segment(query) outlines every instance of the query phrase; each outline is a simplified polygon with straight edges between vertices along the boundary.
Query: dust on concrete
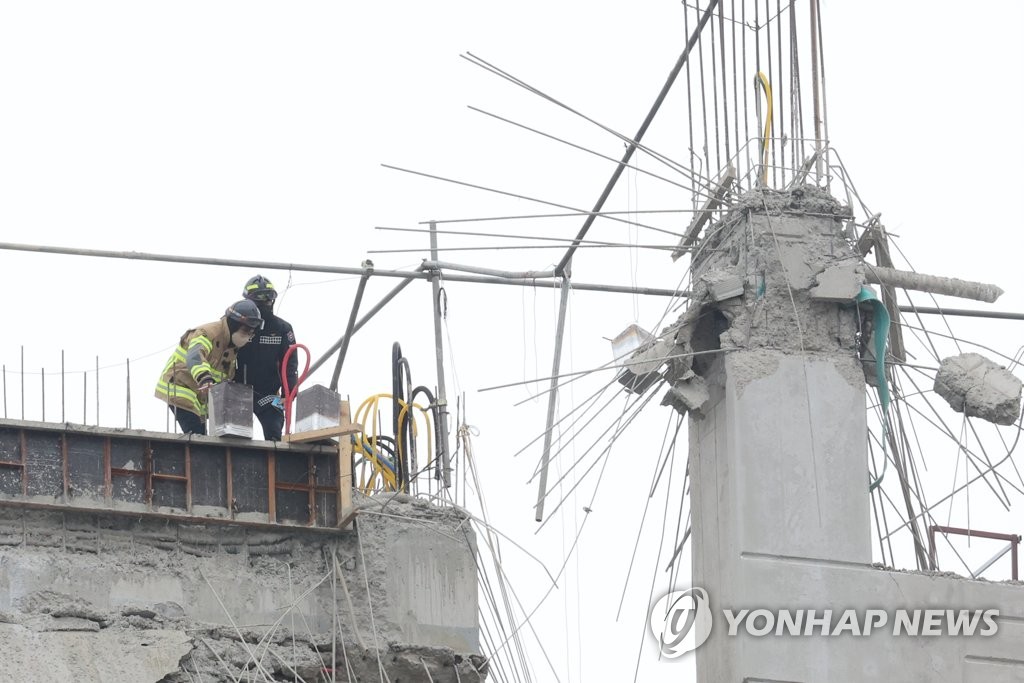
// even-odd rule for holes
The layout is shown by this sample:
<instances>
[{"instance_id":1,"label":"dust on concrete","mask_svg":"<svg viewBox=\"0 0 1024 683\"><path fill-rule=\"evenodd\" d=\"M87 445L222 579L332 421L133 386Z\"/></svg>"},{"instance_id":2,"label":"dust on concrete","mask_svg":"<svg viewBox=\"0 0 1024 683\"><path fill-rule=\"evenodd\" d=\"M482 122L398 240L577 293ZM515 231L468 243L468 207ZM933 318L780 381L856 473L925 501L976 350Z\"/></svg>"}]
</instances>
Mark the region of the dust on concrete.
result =
<instances>
[{"instance_id":1,"label":"dust on concrete","mask_svg":"<svg viewBox=\"0 0 1024 683\"><path fill-rule=\"evenodd\" d=\"M853 303L818 299L811 295L819 276L841 268L852 273L857 292L862 281L861 259L844 228L853 212L819 187L809 185L788 190L757 189L741 195L721 220L709 227L693 256L691 295L686 311L661 334L675 337L675 345L667 350L664 375L670 386L663 402L698 419L709 396L702 383L715 356L741 350L829 357L848 381L863 386L863 374L857 357L862 324ZM741 392L747 382L775 371L779 361L769 353L758 353L744 361L745 373L739 373L736 389Z\"/></svg>"},{"instance_id":2,"label":"dust on concrete","mask_svg":"<svg viewBox=\"0 0 1024 683\"><path fill-rule=\"evenodd\" d=\"M402 630L388 615L388 549L405 534L438 535L437 552L452 552L439 539L473 539L465 513L455 508L440 508L415 497L397 494L355 498L365 514L356 522L363 545L355 533L304 535L302 529L282 528L280 532L72 512L64 513L0 508L0 628L0 651L30 653L39 639L70 638L49 664L24 653L25 680L51 680L72 669L78 682L151 680L172 683L245 680L261 669L271 681L313 680L334 668L338 681L379 679L381 665L392 682L426 680L428 670L436 683L484 680L487 660L475 651L460 652L445 646L429 647L406 642ZM114 639L128 651L157 641L174 644L175 636L187 645L172 667L152 676L92 677L90 666L103 657L94 651ZM184 602L145 599L150 581L178 585L191 610L204 601L216 612L220 612L206 582L219 587L220 597L234 608L267 601L261 624L235 627L190 616ZM327 581L304 600L313 613L336 615L334 640L330 620L319 623L300 614L278 619L297 596L328 575L337 566L337 584ZM92 585L98 576L130 589L115 600ZM33 577L49 577L33 590Z\"/></svg>"}]
</instances>

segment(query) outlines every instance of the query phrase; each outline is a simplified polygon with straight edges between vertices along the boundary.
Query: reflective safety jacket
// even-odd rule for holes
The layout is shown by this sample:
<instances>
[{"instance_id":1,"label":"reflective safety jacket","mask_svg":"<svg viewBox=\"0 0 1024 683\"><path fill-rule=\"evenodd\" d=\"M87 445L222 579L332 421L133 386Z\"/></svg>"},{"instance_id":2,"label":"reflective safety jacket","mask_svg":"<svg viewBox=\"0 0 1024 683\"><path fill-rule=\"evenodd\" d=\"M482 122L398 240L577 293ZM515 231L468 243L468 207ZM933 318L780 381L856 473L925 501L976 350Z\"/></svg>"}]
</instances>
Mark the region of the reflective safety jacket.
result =
<instances>
[{"instance_id":1,"label":"reflective safety jacket","mask_svg":"<svg viewBox=\"0 0 1024 683\"><path fill-rule=\"evenodd\" d=\"M239 351L237 359L237 380L250 385L254 388L254 412L259 413L268 408L281 391L281 366L288 348L296 342L292 326L285 320L271 313L264 313L264 327L258 330L250 342ZM289 358L286 371L290 388L294 388L297 382L298 355L293 353Z\"/></svg>"},{"instance_id":2,"label":"reflective safety jacket","mask_svg":"<svg viewBox=\"0 0 1024 683\"><path fill-rule=\"evenodd\" d=\"M203 417L207 416L207 395L198 391L199 384L208 376L215 382L231 380L235 374L237 348L232 344L226 316L221 319L186 331L167 363L157 385L155 395L169 404Z\"/></svg>"}]
</instances>

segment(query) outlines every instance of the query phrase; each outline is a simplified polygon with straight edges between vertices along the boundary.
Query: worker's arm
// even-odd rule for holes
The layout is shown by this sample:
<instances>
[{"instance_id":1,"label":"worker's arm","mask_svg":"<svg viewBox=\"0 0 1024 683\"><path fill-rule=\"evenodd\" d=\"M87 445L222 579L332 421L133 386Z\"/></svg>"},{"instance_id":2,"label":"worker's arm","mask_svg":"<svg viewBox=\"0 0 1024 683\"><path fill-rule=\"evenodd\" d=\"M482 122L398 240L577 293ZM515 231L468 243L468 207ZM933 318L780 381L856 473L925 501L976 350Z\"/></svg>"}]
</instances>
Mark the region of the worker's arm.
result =
<instances>
[{"instance_id":1,"label":"worker's arm","mask_svg":"<svg viewBox=\"0 0 1024 683\"><path fill-rule=\"evenodd\" d=\"M192 377L200 388L208 387L217 381L216 374L208 359L213 346L211 341L202 332L198 332L189 339L186 354L186 365Z\"/></svg>"}]
</instances>

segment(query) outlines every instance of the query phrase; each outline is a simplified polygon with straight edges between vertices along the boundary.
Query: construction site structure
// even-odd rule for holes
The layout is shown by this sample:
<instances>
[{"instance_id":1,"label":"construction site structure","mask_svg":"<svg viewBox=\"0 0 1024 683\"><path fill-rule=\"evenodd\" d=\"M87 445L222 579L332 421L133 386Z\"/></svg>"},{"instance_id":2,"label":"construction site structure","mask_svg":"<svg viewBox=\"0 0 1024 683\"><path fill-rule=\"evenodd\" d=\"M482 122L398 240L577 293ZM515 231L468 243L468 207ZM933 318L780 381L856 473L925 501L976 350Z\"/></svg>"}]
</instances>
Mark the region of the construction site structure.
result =
<instances>
[{"instance_id":1,"label":"construction site structure","mask_svg":"<svg viewBox=\"0 0 1024 683\"><path fill-rule=\"evenodd\" d=\"M875 299L864 286L868 269L844 228L850 212L821 188L806 186L782 190L758 189L741 196L721 220L710 225L693 259L693 291L688 310L665 338L669 390L664 401L689 415L693 529L693 585L707 590L714 622L708 641L695 652L699 682L783 681L948 680L999 682L1020 681L1024 667L1024 587L1018 582L987 582L931 571L900 571L872 564L866 378L880 377L865 349L885 328L871 329ZM996 634L959 638L942 627L939 635L893 635L893 611L998 609ZM828 626L797 627L797 636L773 623L764 634L741 629L731 636L722 610L815 610ZM830 637L841 614L848 610L884 610L890 622L869 634L847 632ZM767 614L754 630L766 628Z\"/></svg>"},{"instance_id":2,"label":"construction site structure","mask_svg":"<svg viewBox=\"0 0 1024 683\"><path fill-rule=\"evenodd\" d=\"M198 680L323 681L389 680L450 682L484 680L489 666L480 654L475 537L464 511L398 492L368 496L352 488L352 424L344 424L348 403L343 401L342 424L306 432L316 445L296 433L285 443L10 420L0 420L0 650L5 654L0 681L184 682Z\"/></svg>"}]
</instances>

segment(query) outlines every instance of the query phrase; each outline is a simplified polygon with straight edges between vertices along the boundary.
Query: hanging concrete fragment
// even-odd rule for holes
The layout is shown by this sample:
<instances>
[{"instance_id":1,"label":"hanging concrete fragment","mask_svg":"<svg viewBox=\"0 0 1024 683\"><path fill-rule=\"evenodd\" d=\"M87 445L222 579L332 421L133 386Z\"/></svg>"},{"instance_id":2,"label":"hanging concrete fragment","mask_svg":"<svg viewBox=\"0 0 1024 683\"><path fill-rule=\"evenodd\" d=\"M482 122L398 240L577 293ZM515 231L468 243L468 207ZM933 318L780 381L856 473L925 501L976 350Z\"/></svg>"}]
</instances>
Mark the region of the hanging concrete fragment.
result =
<instances>
[{"instance_id":1,"label":"hanging concrete fragment","mask_svg":"<svg viewBox=\"0 0 1024 683\"><path fill-rule=\"evenodd\" d=\"M977 353L965 353L942 360L933 388L956 411L1000 425L1013 425L1020 414L1021 406L1022 382L1008 370Z\"/></svg>"},{"instance_id":2,"label":"hanging concrete fragment","mask_svg":"<svg viewBox=\"0 0 1024 683\"><path fill-rule=\"evenodd\" d=\"M852 302L861 290L863 279L855 264L844 264L828 268L817 275L817 285L810 290L811 299L819 301L839 303L845 303Z\"/></svg>"}]
</instances>

